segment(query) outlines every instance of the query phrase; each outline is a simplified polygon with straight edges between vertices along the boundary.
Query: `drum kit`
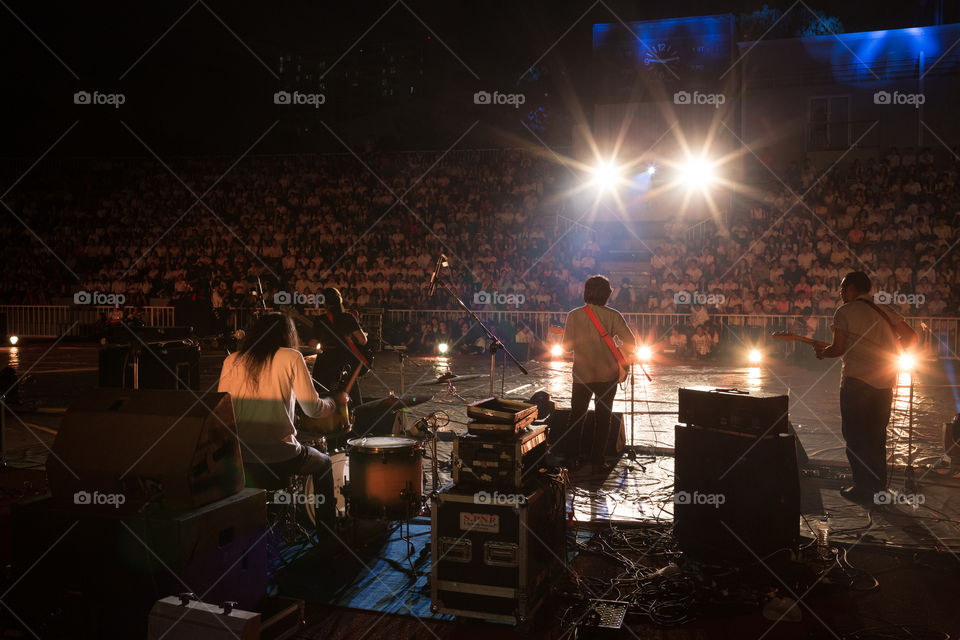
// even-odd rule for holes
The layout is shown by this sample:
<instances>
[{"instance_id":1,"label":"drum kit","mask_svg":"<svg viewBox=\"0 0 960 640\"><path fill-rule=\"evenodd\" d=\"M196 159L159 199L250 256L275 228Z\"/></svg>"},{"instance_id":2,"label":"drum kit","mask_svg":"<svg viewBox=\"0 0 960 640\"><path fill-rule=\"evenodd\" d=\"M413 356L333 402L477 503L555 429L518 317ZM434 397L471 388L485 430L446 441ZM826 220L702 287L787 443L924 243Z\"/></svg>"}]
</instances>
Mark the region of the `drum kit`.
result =
<instances>
[{"instance_id":1,"label":"drum kit","mask_svg":"<svg viewBox=\"0 0 960 640\"><path fill-rule=\"evenodd\" d=\"M379 433L359 433L353 418L359 413L368 412L372 415L386 416L393 412L434 400L433 394L407 394L374 400L358 405L350 412L341 412L322 418L299 416L298 437L302 443L329 454L333 467L334 485L338 514L355 519L408 520L421 514L425 503L423 492L424 482L423 455L432 438L432 459L436 460L436 432L450 421L442 411L421 419L409 430L401 434ZM434 463L432 487L437 487L437 471ZM312 494L313 486L305 487L305 493ZM308 516L315 522L315 515L308 508Z\"/></svg>"}]
</instances>

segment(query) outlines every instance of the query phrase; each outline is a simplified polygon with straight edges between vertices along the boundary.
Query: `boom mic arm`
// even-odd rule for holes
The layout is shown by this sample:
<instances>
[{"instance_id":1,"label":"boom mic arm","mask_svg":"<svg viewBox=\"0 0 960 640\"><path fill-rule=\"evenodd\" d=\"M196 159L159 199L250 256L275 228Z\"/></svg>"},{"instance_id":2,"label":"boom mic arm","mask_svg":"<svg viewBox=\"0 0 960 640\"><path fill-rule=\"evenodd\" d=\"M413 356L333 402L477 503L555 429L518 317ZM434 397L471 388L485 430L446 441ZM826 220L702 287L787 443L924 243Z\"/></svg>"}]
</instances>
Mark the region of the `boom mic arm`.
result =
<instances>
[{"instance_id":1,"label":"boom mic arm","mask_svg":"<svg viewBox=\"0 0 960 640\"><path fill-rule=\"evenodd\" d=\"M429 285L427 294L427 298L432 297L435 291L440 272L443 266L447 266L447 257L441 253L437 260Z\"/></svg>"}]
</instances>

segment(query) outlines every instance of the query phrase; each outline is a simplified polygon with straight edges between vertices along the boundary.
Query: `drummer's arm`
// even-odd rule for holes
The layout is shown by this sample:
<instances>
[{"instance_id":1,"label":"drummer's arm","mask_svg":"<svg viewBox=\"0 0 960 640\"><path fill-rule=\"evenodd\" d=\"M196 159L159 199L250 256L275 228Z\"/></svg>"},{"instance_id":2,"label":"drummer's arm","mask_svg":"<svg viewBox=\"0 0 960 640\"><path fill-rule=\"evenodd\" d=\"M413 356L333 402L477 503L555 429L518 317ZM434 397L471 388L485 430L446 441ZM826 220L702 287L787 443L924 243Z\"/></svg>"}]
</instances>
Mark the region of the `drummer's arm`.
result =
<instances>
[{"instance_id":1,"label":"drummer's arm","mask_svg":"<svg viewBox=\"0 0 960 640\"><path fill-rule=\"evenodd\" d=\"M293 360L292 383L292 389L297 401L304 413L309 417L327 417L336 411L337 403L333 398L320 398L314 386L303 356L298 353L299 358Z\"/></svg>"},{"instance_id":2,"label":"drummer's arm","mask_svg":"<svg viewBox=\"0 0 960 640\"><path fill-rule=\"evenodd\" d=\"M360 345L365 345L367 342L367 335L361 330L359 329L350 334L350 337L355 344Z\"/></svg>"}]
</instances>

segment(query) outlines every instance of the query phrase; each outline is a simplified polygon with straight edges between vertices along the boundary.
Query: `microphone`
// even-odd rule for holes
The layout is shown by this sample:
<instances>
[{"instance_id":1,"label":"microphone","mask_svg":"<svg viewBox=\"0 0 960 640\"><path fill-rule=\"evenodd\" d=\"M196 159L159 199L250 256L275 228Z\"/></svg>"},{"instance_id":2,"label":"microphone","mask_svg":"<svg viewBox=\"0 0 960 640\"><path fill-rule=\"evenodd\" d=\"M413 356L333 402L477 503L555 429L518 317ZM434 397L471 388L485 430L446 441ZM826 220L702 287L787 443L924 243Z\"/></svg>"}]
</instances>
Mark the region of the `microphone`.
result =
<instances>
[{"instance_id":1,"label":"microphone","mask_svg":"<svg viewBox=\"0 0 960 640\"><path fill-rule=\"evenodd\" d=\"M446 257L441 253L437 260L434 271L431 278L427 294L427 298L432 297L435 291L437 281L442 267L447 261Z\"/></svg>"}]
</instances>

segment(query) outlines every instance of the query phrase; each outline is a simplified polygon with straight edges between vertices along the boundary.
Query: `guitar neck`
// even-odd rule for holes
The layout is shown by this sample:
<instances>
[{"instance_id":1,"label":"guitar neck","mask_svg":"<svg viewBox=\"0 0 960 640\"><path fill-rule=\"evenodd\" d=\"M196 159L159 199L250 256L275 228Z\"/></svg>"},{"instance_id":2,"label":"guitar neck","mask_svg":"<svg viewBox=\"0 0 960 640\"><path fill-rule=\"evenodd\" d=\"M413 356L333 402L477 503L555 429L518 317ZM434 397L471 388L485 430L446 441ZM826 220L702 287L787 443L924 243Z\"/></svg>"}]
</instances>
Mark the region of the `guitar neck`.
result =
<instances>
[{"instance_id":1,"label":"guitar neck","mask_svg":"<svg viewBox=\"0 0 960 640\"><path fill-rule=\"evenodd\" d=\"M802 336L796 334L781 332L774 332L772 335L773 338L789 341L795 341L800 342L814 346L829 346L829 343Z\"/></svg>"}]
</instances>

